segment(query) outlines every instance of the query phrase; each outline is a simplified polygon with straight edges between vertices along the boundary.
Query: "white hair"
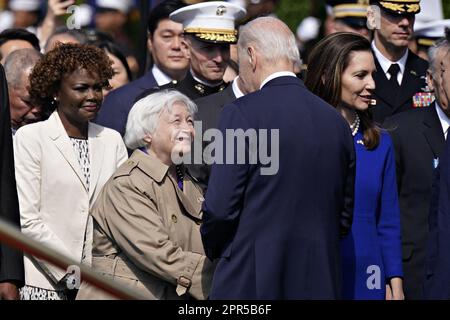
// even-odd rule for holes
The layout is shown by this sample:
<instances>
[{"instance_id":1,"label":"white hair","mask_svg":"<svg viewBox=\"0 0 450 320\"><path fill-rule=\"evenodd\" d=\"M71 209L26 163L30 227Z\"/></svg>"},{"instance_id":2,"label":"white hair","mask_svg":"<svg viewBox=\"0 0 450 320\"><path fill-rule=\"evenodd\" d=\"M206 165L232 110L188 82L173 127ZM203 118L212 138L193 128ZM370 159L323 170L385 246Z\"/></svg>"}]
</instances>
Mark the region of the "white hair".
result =
<instances>
[{"instance_id":1,"label":"white hair","mask_svg":"<svg viewBox=\"0 0 450 320\"><path fill-rule=\"evenodd\" d=\"M248 46L252 45L258 48L258 50L265 60L270 62L277 61L281 59L287 59L297 65L301 65L300 53L299 52L296 41L295 36L281 20L273 17L260 17L248 23L240 28L239 33L238 48L241 52L247 50ZM272 27L277 24L280 27Z\"/></svg>"},{"instance_id":2,"label":"white hair","mask_svg":"<svg viewBox=\"0 0 450 320\"><path fill-rule=\"evenodd\" d=\"M450 48L450 44L448 40L444 38L436 42L428 51L429 65L429 69L433 75L440 70L436 70L436 63L439 62L440 64L440 61L436 61L437 55L441 50L449 50Z\"/></svg>"},{"instance_id":3,"label":"white hair","mask_svg":"<svg viewBox=\"0 0 450 320\"><path fill-rule=\"evenodd\" d=\"M163 90L149 95L136 102L131 109L128 115L124 140L127 147L132 150L147 146L143 138L148 134L152 134L156 129L161 113L165 110L171 112L173 104L180 103L185 105L189 113L193 116L197 111L197 107L195 103L182 93L174 90Z\"/></svg>"}]
</instances>

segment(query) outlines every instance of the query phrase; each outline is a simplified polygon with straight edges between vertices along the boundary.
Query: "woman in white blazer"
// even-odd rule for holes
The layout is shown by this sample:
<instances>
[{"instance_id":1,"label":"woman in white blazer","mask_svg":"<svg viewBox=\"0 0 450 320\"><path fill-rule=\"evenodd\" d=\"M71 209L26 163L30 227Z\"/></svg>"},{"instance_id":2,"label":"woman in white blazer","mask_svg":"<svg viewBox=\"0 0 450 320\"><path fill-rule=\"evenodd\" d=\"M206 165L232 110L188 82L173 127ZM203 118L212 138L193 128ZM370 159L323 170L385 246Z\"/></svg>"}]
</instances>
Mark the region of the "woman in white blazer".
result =
<instances>
[{"instance_id":1,"label":"woman in white blazer","mask_svg":"<svg viewBox=\"0 0 450 320\"><path fill-rule=\"evenodd\" d=\"M91 123L100 108L103 98L102 89L108 86L108 81L113 75L110 61L102 50L91 46L72 44L63 44L46 54L35 67L30 76L30 98L50 114L48 120L24 126L18 130L14 138L15 166L21 218L22 232L43 244L79 262L90 263L92 238L92 219L89 215L90 208L102 187L115 171L127 158L127 152L121 137L116 131ZM65 285L67 275L66 271L33 256L26 255L24 259L25 269L25 285L21 292L21 299L58 300L72 298Z\"/></svg>"}]
</instances>

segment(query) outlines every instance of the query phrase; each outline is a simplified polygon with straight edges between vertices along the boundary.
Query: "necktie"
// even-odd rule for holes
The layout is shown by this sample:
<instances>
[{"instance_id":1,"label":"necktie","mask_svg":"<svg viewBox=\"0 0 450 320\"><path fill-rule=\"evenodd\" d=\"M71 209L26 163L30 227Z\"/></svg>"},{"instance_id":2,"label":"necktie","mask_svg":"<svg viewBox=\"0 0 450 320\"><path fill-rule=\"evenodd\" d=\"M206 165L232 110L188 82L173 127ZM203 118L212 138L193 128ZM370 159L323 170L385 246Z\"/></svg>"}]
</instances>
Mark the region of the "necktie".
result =
<instances>
[{"instance_id":1,"label":"necktie","mask_svg":"<svg viewBox=\"0 0 450 320\"><path fill-rule=\"evenodd\" d=\"M391 79L390 77L389 82L393 89L394 88L399 88L400 86L397 79L400 68L398 64L391 64L390 69L389 67L388 72L391 76Z\"/></svg>"}]
</instances>

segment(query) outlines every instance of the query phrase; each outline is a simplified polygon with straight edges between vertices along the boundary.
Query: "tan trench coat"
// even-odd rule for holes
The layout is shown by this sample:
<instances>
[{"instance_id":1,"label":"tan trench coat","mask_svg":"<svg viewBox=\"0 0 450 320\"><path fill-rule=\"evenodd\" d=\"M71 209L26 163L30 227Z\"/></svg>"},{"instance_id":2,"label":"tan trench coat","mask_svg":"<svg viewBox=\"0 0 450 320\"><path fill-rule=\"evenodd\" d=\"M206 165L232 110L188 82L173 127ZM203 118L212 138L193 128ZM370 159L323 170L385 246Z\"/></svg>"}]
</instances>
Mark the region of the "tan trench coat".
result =
<instances>
[{"instance_id":1,"label":"tan trench coat","mask_svg":"<svg viewBox=\"0 0 450 320\"><path fill-rule=\"evenodd\" d=\"M151 299L180 299L186 293L197 299L204 299L208 297L214 266L205 255L200 234L202 194L189 175L185 174L183 191L179 189L176 182L168 173L168 167L152 156L136 150L127 162L123 164L106 184L98 198L91 213L94 218L94 236L92 265L95 271L140 291L143 295ZM113 298L102 291L83 285L76 299L108 299Z\"/></svg>"}]
</instances>

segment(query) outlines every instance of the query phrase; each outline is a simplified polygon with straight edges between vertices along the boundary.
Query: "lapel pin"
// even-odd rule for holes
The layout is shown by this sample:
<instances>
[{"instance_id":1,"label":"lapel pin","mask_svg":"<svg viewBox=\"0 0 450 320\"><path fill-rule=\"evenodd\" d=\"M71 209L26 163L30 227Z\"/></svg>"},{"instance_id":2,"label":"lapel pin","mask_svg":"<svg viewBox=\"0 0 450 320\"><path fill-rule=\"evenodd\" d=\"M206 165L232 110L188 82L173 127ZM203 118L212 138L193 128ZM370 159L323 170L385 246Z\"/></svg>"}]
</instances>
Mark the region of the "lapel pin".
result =
<instances>
[{"instance_id":1,"label":"lapel pin","mask_svg":"<svg viewBox=\"0 0 450 320\"><path fill-rule=\"evenodd\" d=\"M417 76L417 75L416 71L412 70L411 69L410 73L415 76Z\"/></svg>"}]
</instances>

